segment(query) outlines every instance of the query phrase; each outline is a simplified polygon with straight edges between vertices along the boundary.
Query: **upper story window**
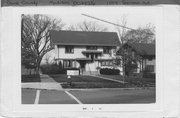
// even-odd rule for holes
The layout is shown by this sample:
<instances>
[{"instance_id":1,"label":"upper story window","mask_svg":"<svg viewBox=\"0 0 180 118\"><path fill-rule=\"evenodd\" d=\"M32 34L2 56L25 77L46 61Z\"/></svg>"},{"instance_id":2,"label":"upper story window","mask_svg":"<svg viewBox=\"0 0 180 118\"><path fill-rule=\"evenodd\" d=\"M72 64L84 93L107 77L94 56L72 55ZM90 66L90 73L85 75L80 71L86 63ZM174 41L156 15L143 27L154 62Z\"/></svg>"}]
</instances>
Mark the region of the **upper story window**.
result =
<instances>
[{"instance_id":1,"label":"upper story window","mask_svg":"<svg viewBox=\"0 0 180 118\"><path fill-rule=\"evenodd\" d=\"M97 50L97 46L87 46L87 50Z\"/></svg>"},{"instance_id":2,"label":"upper story window","mask_svg":"<svg viewBox=\"0 0 180 118\"><path fill-rule=\"evenodd\" d=\"M74 47L72 46L65 46L65 53L74 53Z\"/></svg>"},{"instance_id":3,"label":"upper story window","mask_svg":"<svg viewBox=\"0 0 180 118\"><path fill-rule=\"evenodd\" d=\"M147 65L145 69L147 72L154 72L154 65Z\"/></svg>"},{"instance_id":4,"label":"upper story window","mask_svg":"<svg viewBox=\"0 0 180 118\"><path fill-rule=\"evenodd\" d=\"M112 53L111 52L111 47L103 47L103 53L108 54Z\"/></svg>"},{"instance_id":5,"label":"upper story window","mask_svg":"<svg viewBox=\"0 0 180 118\"><path fill-rule=\"evenodd\" d=\"M86 57L93 60L98 58L98 54L86 54Z\"/></svg>"}]
</instances>

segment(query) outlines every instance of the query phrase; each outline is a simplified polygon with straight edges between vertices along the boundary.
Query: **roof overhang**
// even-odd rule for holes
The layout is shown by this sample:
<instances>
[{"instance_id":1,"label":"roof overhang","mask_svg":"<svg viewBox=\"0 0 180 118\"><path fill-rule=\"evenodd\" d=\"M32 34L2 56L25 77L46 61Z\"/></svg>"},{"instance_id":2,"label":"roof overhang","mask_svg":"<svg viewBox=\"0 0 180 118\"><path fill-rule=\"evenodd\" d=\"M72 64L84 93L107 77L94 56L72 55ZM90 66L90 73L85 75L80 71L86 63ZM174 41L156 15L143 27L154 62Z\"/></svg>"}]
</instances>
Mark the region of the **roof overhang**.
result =
<instances>
[{"instance_id":1,"label":"roof overhang","mask_svg":"<svg viewBox=\"0 0 180 118\"><path fill-rule=\"evenodd\" d=\"M79 61L91 61L93 59L87 58L61 58L57 59L54 60L66 60Z\"/></svg>"},{"instance_id":2,"label":"roof overhang","mask_svg":"<svg viewBox=\"0 0 180 118\"><path fill-rule=\"evenodd\" d=\"M100 44L94 44L80 43L56 43L52 42L52 44L56 45L60 45L63 46L67 45L72 46L70 45L75 46L106 46L115 47L120 45L113 44L115 45L111 44L102 44L104 43Z\"/></svg>"},{"instance_id":3,"label":"roof overhang","mask_svg":"<svg viewBox=\"0 0 180 118\"><path fill-rule=\"evenodd\" d=\"M93 59L87 58L76 58L76 61L91 61Z\"/></svg>"},{"instance_id":4,"label":"roof overhang","mask_svg":"<svg viewBox=\"0 0 180 118\"><path fill-rule=\"evenodd\" d=\"M96 61L113 61L115 59L93 59Z\"/></svg>"}]
</instances>

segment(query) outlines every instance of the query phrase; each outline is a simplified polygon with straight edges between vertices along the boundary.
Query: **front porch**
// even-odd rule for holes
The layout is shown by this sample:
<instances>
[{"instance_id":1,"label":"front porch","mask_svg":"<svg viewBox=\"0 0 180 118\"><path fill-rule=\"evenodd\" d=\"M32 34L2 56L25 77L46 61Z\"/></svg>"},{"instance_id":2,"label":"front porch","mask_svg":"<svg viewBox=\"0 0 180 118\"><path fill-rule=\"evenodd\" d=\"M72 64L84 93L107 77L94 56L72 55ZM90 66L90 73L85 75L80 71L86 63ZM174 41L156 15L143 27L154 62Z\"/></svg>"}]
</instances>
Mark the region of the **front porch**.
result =
<instances>
[{"instance_id":1,"label":"front porch","mask_svg":"<svg viewBox=\"0 0 180 118\"><path fill-rule=\"evenodd\" d=\"M63 58L65 59L60 59L56 60L56 62L57 64L62 66L63 69L67 69L68 71L68 68L72 70L74 67L74 69L78 69L80 70L79 74L82 75L97 75L99 74L99 70L98 69L102 67L113 66L113 60L111 59L95 59L93 60L89 58L81 58L67 59Z\"/></svg>"}]
</instances>

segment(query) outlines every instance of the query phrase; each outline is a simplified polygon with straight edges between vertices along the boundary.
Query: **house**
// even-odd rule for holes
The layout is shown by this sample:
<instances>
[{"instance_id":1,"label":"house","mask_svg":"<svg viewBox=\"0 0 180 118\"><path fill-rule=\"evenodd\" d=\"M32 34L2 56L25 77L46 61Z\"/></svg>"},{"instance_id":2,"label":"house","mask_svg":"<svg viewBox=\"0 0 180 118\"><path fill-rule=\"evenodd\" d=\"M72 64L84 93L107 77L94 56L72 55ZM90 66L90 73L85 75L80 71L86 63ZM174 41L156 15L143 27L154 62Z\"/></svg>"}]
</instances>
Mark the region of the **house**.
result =
<instances>
[{"instance_id":1,"label":"house","mask_svg":"<svg viewBox=\"0 0 180 118\"><path fill-rule=\"evenodd\" d=\"M116 32L95 32L75 31L59 31L51 30L50 32L51 44L54 48L54 50L52 50L54 54L54 59L56 60L57 64L61 64L64 68L79 68L82 70L82 74L96 74L99 67L108 67L113 65L113 61L115 58L117 46L121 45L120 44L119 39Z\"/></svg>"},{"instance_id":2,"label":"house","mask_svg":"<svg viewBox=\"0 0 180 118\"><path fill-rule=\"evenodd\" d=\"M133 72L135 73L139 73L143 71L149 72L150 73L154 73L156 72L155 63L155 44L145 43L127 43L123 45L123 49L125 49L125 53L128 53L125 55L129 55L131 58L131 60L136 60L137 67L135 68Z\"/></svg>"}]
</instances>

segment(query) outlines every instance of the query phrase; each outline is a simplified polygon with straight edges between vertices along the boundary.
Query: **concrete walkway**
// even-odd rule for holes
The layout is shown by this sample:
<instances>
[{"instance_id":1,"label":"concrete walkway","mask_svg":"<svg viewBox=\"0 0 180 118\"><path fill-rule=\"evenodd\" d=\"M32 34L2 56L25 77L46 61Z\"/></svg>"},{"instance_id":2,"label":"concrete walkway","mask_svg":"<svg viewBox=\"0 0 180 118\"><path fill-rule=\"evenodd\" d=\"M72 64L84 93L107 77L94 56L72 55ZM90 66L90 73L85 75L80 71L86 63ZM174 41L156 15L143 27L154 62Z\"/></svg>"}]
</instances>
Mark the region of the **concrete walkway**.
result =
<instances>
[{"instance_id":1,"label":"concrete walkway","mask_svg":"<svg viewBox=\"0 0 180 118\"><path fill-rule=\"evenodd\" d=\"M122 81L109 78L100 76L98 75L91 75L89 76L99 77L99 78L112 81L124 84L124 83L128 83L123 81Z\"/></svg>"},{"instance_id":2,"label":"concrete walkway","mask_svg":"<svg viewBox=\"0 0 180 118\"><path fill-rule=\"evenodd\" d=\"M43 74L41 76L40 74L41 82L32 82L22 83L22 88L26 88L39 89L56 90L63 90L63 89L60 83L58 83L55 81L54 80L54 79L47 75Z\"/></svg>"},{"instance_id":3,"label":"concrete walkway","mask_svg":"<svg viewBox=\"0 0 180 118\"><path fill-rule=\"evenodd\" d=\"M55 80L48 75L44 74L42 74L40 75L41 81L41 83L57 83Z\"/></svg>"}]
</instances>

